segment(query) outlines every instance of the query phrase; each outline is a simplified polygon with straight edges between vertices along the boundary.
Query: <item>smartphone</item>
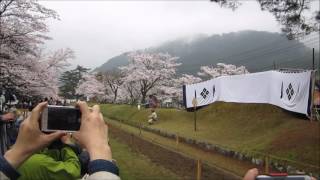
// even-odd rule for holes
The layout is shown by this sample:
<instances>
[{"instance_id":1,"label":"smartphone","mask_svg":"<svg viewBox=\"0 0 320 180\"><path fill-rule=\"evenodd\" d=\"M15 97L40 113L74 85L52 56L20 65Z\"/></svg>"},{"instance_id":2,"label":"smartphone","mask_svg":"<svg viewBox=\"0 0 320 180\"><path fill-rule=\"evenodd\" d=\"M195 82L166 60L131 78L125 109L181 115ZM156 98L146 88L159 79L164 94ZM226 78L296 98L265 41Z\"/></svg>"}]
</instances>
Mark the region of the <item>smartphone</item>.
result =
<instances>
[{"instance_id":1,"label":"smartphone","mask_svg":"<svg viewBox=\"0 0 320 180\"><path fill-rule=\"evenodd\" d=\"M256 180L311 180L311 177L306 175L296 175L280 176L274 176L264 175L260 175L256 177Z\"/></svg>"},{"instance_id":2,"label":"smartphone","mask_svg":"<svg viewBox=\"0 0 320 180\"><path fill-rule=\"evenodd\" d=\"M81 113L79 109L71 106L60 106L48 105L43 111L41 117L41 131L48 132L52 132L60 130L61 131L70 132L74 132L79 130L80 129L81 121Z\"/></svg>"}]
</instances>

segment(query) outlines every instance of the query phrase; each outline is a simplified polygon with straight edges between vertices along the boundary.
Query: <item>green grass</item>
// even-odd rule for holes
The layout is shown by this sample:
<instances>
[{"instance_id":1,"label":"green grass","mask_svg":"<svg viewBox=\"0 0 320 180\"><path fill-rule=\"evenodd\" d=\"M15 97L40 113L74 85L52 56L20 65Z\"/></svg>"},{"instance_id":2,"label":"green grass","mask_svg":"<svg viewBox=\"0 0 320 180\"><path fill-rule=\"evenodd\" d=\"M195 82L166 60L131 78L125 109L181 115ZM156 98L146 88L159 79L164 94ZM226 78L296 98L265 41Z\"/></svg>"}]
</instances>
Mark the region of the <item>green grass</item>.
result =
<instances>
[{"instance_id":1,"label":"green grass","mask_svg":"<svg viewBox=\"0 0 320 180\"><path fill-rule=\"evenodd\" d=\"M151 125L155 128L161 129L173 133L177 133L181 136L190 137L195 139L202 140L230 148L239 151L256 151L286 158L297 161L319 166L320 156L320 150L319 145L320 141L319 128L319 123L315 122L311 123L306 119L300 116L293 114L271 105L259 104L250 104L222 103L220 102L198 110L197 115L197 123L198 131L194 133L194 113L175 109L157 109L157 113L160 119L158 123ZM111 105L109 104L100 106L104 115L112 119L127 121L140 122L147 126L147 117L150 113L150 109L141 109L139 112L136 107L125 105Z\"/></svg>"},{"instance_id":2,"label":"green grass","mask_svg":"<svg viewBox=\"0 0 320 180\"><path fill-rule=\"evenodd\" d=\"M247 172L247 170L253 167L252 164L242 162L232 158L227 157L217 153L210 153L190 145L182 143L177 144L175 139L169 139L165 137L158 135L154 133L142 130L140 134L139 129L129 125L121 123L118 121L109 119L105 117L105 118L111 126L111 128L116 127L126 132L131 133L143 139L156 144L160 144L161 146L173 151L178 152L181 154L194 160L199 160L197 159L203 160L208 163L212 166L221 168L226 170L241 177Z\"/></svg>"},{"instance_id":3,"label":"green grass","mask_svg":"<svg viewBox=\"0 0 320 180\"><path fill-rule=\"evenodd\" d=\"M144 155L131 151L130 147L125 144L119 142L118 140L111 137L110 142L113 154L113 158L116 159L118 167L119 167L120 171L120 176L122 180L135 180L154 179L152 180L161 179L166 179L170 180L179 179L179 177L171 171L153 163L146 157Z\"/></svg>"}]
</instances>

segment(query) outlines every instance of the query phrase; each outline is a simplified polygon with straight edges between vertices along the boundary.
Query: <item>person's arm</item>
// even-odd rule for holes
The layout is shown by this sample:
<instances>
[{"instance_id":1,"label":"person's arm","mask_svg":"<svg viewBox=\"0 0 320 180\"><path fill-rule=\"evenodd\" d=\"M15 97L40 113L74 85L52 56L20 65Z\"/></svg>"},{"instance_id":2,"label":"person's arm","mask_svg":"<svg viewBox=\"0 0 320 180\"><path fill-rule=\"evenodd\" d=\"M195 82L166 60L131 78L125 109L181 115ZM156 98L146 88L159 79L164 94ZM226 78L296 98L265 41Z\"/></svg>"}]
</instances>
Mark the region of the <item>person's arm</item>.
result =
<instances>
[{"instance_id":1,"label":"person's arm","mask_svg":"<svg viewBox=\"0 0 320 180\"><path fill-rule=\"evenodd\" d=\"M79 132L74 133L74 137L80 144L83 147L88 151L90 158L90 162L88 167L88 171L90 175L88 179L120 179L118 175L119 175L119 170L117 166L112 163L112 156L111 149L107 142L108 136L108 127L104 122L102 114L100 113L100 109L98 105L93 106L92 111L90 110L85 102L77 102L78 105L82 114L81 121L81 126Z\"/></svg>"},{"instance_id":2,"label":"person's arm","mask_svg":"<svg viewBox=\"0 0 320 180\"><path fill-rule=\"evenodd\" d=\"M16 170L24 161L37 151L38 151L45 147L49 144L56 139L60 138L62 136L66 134L62 132L57 132L49 134L45 134L41 132L39 128L39 124L40 114L47 104L48 103L44 102L39 104L33 109L31 114L21 125L18 136L16 142L11 149L5 152L4 156L0 158L1 159L1 167L0 171L8 177L12 179L16 179L10 176L14 174L19 177L19 175Z\"/></svg>"},{"instance_id":3,"label":"person's arm","mask_svg":"<svg viewBox=\"0 0 320 180\"><path fill-rule=\"evenodd\" d=\"M16 169L12 167L10 163L2 156L0 156L0 178L1 180L12 179L17 179L20 175L16 170Z\"/></svg>"},{"instance_id":4,"label":"person's arm","mask_svg":"<svg viewBox=\"0 0 320 180\"><path fill-rule=\"evenodd\" d=\"M89 175L88 180L103 179L109 179L116 180L120 179L119 174L119 170L117 166L112 162L107 160L102 159L98 159L90 162L88 168L88 172L90 176Z\"/></svg>"}]
</instances>

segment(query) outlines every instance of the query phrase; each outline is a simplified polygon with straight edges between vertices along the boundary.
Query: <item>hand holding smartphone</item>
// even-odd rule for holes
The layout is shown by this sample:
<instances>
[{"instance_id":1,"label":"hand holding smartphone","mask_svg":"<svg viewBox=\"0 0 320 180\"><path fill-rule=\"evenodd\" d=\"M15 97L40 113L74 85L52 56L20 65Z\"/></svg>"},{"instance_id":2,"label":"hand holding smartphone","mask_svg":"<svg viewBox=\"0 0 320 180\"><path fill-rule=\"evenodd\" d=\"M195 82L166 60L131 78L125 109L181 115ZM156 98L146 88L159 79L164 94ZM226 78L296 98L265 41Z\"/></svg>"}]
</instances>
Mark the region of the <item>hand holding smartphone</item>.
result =
<instances>
[{"instance_id":1,"label":"hand holding smartphone","mask_svg":"<svg viewBox=\"0 0 320 180\"><path fill-rule=\"evenodd\" d=\"M58 106L48 105L43 111L41 117L41 131L46 132L53 132L57 131L72 132L78 131L80 129L81 121L81 113L79 109L71 106Z\"/></svg>"}]
</instances>

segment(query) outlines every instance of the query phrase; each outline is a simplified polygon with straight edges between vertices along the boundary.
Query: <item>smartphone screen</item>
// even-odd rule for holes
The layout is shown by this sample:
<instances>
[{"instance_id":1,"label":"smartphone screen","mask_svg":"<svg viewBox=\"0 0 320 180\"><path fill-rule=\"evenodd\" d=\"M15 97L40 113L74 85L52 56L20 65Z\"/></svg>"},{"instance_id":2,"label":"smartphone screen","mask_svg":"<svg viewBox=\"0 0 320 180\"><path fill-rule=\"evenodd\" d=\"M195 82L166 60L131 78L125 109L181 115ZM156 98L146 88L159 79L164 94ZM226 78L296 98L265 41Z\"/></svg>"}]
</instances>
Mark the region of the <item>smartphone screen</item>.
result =
<instances>
[{"instance_id":1,"label":"smartphone screen","mask_svg":"<svg viewBox=\"0 0 320 180\"><path fill-rule=\"evenodd\" d=\"M44 110L43 115L42 122L42 126L41 126L43 131L55 131L59 130L66 131L78 131L80 128L81 114L79 109L73 107L57 106L49 106Z\"/></svg>"}]
</instances>

